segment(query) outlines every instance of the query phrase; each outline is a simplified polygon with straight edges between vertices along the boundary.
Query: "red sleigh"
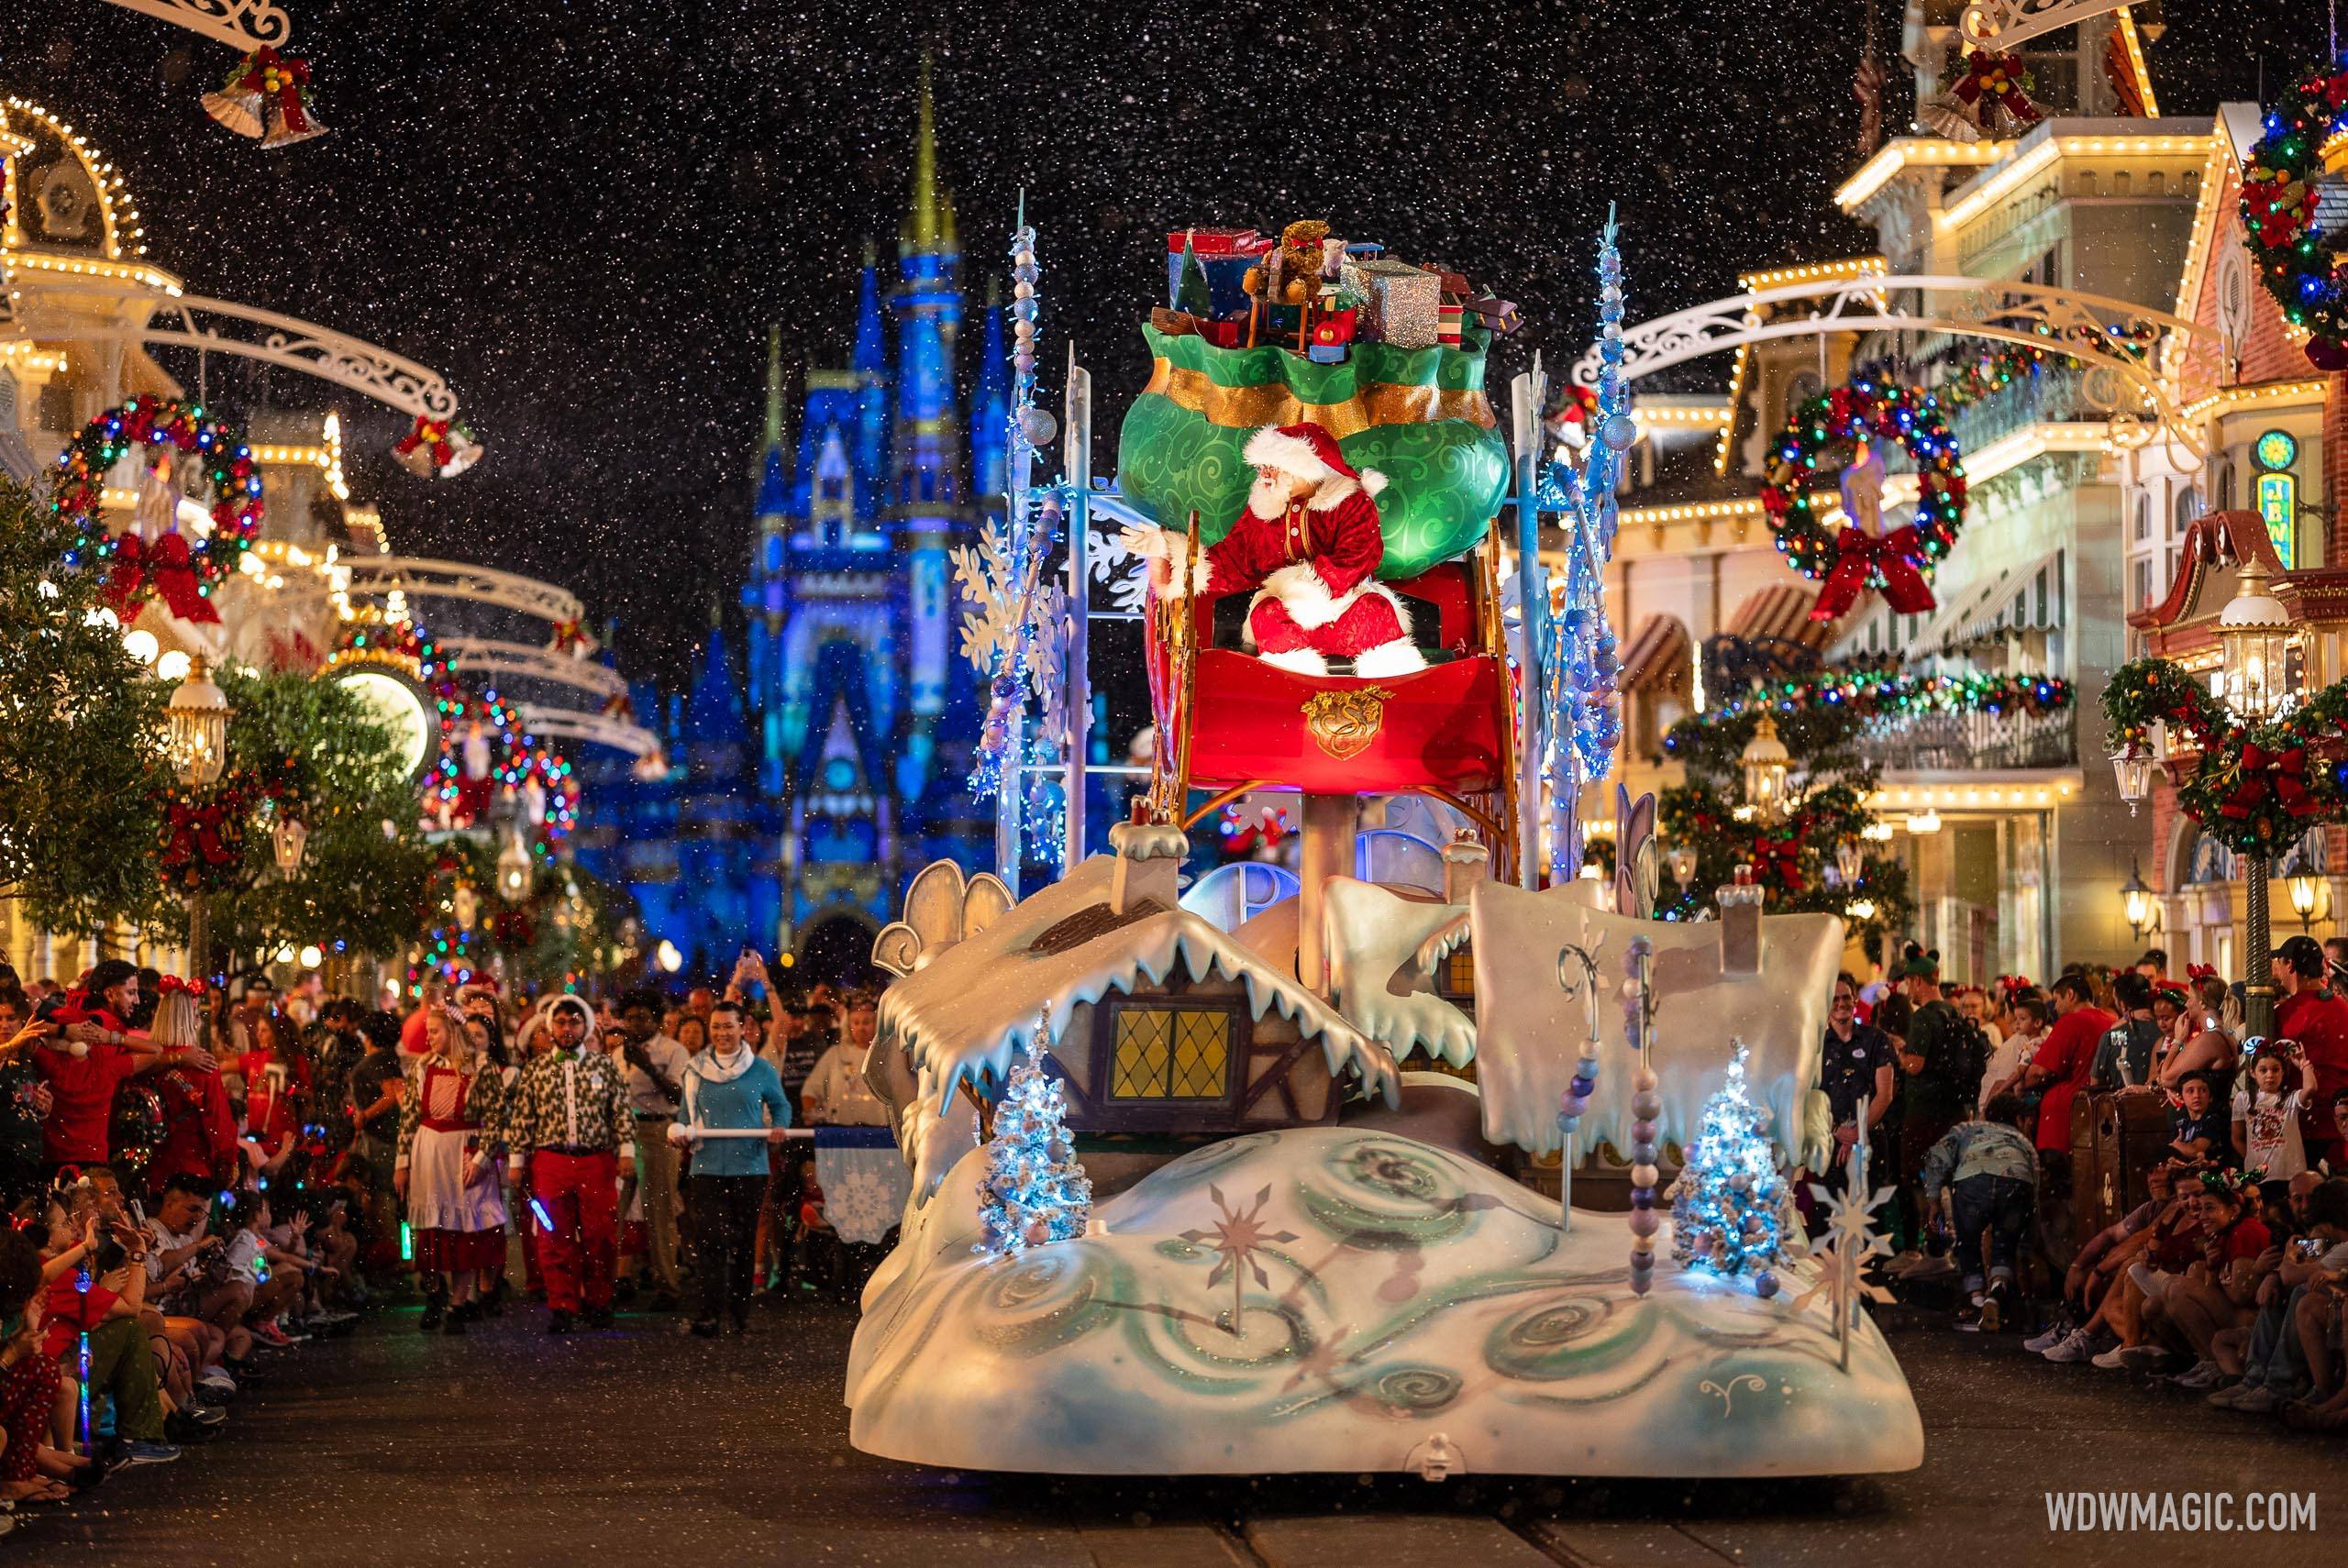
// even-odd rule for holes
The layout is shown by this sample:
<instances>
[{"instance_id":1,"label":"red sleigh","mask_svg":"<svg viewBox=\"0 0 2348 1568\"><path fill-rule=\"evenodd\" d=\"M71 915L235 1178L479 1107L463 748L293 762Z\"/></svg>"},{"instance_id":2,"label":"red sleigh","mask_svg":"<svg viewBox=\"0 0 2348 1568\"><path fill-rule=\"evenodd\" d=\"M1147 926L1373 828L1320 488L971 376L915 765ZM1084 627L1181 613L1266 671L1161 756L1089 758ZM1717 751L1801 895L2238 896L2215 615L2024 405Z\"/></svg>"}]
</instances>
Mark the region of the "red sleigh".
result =
<instances>
[{"instance_id":1,"label":"red sleigh","mask_svg":"<svg viewBox=\"0 0 2348 1568\"><path fill-rule=\"evenodd\" d=\"M1399 677L1306 676L1268 665L1235 646L1217 646L1215 602L1156 598L1145 621L1146 656L1157 735L1149 802L1157 818L1190 826L1239 796L1258 789L1289 788L1309 795L1422 794L1455 807L1476 823L1501 865L1513 857L1515 770L1514 682L1505 657L1499 605L1497 535L1490 530L1474 551L1390 586L1412 606L1415 636L1431 661L1426 668ZM1194 810L1186 805L1194 788L1214 792ZM1188 525L1193 559L1200 547L1196 513Z\"/></svg>"}]
</instances>

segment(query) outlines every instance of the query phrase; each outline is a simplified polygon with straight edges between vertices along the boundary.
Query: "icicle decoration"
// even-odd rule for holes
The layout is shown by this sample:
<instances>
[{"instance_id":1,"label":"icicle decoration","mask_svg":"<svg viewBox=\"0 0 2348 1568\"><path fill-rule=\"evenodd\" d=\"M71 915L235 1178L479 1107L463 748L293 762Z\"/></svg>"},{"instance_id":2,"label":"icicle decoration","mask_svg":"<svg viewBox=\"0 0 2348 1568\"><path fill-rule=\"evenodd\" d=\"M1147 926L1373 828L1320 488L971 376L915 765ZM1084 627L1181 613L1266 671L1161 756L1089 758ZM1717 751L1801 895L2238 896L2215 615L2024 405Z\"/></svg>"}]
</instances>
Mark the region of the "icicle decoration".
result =
<instances>
[{"instance_id":1,"label":"icicle decoration","mask_svg":"<svg viewBox=\"0 0 2348 1568\"><path fill-rule=\"evenodd\" d=\"M1561 459L1553 463L1538 494L1542 508L1561 514L1567 544L1562 605L1550 621L1549 656L1541 662L1549 744L1542 763L1555 822L1563 826L1586 783L1607 776L1621 737L1617 644L1605 610L1604 576L1615 541L1618 515L1615 490L1623 457L1635 438L1635 425L1628 414L1628 386L1622 374L1624 297L1615 218L1611 205L1599 248L1600 364L1594 439L1585 447L1579 469ZM1561 880L1576 873L1580 847L1563 830L1551 835L1551 879Z\"/></svg>"},{"instance_id":2,"label":"icicle decoration","mask_svg":"<svg viewBox=\"0 0 2348 1568\"><path fill-rule=\"evenodd\" d=\"M1031 840L1057 873L1062 850L1063 789L1056 777L1069 733L1062 676L1068 621L1065 590L1047 568L1062 542L1069 501L1064 486L1036 487L1028 482L1036 460L1057 436L1057 420L1036 402L1040 271L1035 228L1024 219L1024 200L1009 251L1013 284L1011 403L1007 419L1008 470L1013 477L1004 516L983 530L976 547L959 547L951 553L957 584L975 606L964 617L962 650L985 679L988 702L969 781L979 800L996 799L1007 786L1019 789L1015 810L1022 851Z\"/></svg>"}]
</instances>

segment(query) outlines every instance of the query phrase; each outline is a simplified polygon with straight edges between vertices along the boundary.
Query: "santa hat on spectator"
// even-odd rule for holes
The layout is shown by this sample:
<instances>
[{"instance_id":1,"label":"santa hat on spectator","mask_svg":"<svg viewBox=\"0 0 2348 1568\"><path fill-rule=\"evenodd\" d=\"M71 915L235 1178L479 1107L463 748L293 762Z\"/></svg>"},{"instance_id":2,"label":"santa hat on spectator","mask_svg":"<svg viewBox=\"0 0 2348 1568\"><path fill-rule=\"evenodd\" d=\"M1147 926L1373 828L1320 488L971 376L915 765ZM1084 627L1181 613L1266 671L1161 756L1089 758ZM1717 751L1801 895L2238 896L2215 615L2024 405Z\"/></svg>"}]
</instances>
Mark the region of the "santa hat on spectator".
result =
<instances>
[{"instance_id":1,"label":"santa hat on spectator","mask_svg":"<svg viewBox=\"0 0 2348 1568\"><path fill-rule=\"evenodd\" d=\"M1324 427L1311 422L1279 426L1266 426L1257 431L1246 443L1243 456L1250 465L1308 479L1319 486L1337 479L1357 484L1364 492L1375 499L1388 485L1387 476L1376 469L1356 470L1345 458L1335 437Z\"/></svg>"}]
</instances>

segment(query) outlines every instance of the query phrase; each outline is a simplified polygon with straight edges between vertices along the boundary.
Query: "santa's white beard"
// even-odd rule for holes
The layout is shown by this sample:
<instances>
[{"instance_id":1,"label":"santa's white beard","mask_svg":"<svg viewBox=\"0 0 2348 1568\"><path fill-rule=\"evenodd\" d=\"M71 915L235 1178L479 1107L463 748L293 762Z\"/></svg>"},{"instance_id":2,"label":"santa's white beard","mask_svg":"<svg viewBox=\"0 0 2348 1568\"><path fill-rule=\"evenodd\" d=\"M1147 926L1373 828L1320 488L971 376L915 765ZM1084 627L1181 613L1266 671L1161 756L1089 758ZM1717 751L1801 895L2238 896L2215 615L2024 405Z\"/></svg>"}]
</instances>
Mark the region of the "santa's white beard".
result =
<instances>
[{"instance_id":1,"label":"santa's white beard","mask_svg":"<svg viewBox=\"0 0 2348 1568\"><path fill-rule=\"evenodd\" d=\"M1267 520L1277 520L1284 514L1289 502L1288 485L1285 477L1267 478L1259 475L1252 486L1248 496L1248 511L1254 516Z\"/></svg>"}]
</instances>

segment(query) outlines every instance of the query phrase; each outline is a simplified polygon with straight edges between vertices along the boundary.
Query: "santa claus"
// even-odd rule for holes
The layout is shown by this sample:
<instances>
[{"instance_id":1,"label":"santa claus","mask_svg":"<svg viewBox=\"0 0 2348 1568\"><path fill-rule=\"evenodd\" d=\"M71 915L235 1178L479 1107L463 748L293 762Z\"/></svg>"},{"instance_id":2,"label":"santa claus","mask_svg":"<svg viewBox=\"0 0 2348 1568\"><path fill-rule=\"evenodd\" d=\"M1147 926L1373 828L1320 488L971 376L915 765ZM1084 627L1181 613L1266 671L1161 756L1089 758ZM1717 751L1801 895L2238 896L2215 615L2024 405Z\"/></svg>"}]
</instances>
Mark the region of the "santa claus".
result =
<instances>
[{"instance_id":1,"label":"santa claus","mask_svg":"<svg viewBox=\"0 0 2348 1568\"><path fill-rule=\"evenodd\" d=\"M1383 557L1383 535L1375 499L1388 482L1376 469L1357 472L1346 461L1333 435L1316 424L1259 428L1243 450L1257 472L1246 510L1222 540L1190 560L1185 535L1157 527L1128 530L1125 547L1150 561L1153 588L1162 597L1220 597L1252 591L1244 644L1268 664L1301 674L1326 675L1331 658L1350 658L1354 675L1368 678L1396 676L1425 668L1425 659L1409 637L1409 619L1395 593L1374 577Z\"/></svg>"}]
</instances>

